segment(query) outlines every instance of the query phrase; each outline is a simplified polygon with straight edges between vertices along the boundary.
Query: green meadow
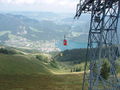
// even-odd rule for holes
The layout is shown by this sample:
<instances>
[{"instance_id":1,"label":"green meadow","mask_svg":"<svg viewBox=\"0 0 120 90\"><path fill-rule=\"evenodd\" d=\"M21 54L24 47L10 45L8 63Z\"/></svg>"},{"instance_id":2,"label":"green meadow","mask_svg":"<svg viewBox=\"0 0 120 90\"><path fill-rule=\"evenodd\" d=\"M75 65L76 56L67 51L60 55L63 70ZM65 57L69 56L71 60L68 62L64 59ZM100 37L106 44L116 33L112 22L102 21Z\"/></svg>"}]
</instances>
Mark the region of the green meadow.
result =
<instances>
[{"instance_id":1,"label":"green meadow","mask_svg":"<svg viewBox=\"0 0 120 90\"><path fill-rule=\"evenodd\" d=\"M41 61L38 59L36 59L35 55L31 55L29 54L25 55L17 54L10 55L6 54L0 54L0 90L81 90L82 80L82 73L78 73L64 72L61 68L57 67L55 67L55 62L54 64L49 62L50 63L43 62L45 61Z\"/></svg>"}]
</instances>

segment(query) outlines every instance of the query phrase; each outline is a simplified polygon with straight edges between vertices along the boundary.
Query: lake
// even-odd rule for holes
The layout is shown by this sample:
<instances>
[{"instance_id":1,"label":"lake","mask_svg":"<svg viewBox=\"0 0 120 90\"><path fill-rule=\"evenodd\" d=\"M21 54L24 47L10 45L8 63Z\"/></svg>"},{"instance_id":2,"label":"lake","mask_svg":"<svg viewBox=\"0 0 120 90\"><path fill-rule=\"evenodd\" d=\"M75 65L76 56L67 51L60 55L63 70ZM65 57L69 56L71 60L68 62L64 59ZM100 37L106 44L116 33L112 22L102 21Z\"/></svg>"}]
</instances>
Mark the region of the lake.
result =
<instances>
[{"instance_id":1,"label":"lake","mask_svg":"<svg viewBox=\"0 0 120 90\"><path fill-rule=\"evenodd\" d=\"M87 48L87 43L83 42L74 41L70 40L68 40L68 45L66 46L63 45L63 41L61 41L63 40L59 41L56 43L57 49L58 47L61 51L69 49L76 49L83 48Z\"/></svg>"}]
</instances>

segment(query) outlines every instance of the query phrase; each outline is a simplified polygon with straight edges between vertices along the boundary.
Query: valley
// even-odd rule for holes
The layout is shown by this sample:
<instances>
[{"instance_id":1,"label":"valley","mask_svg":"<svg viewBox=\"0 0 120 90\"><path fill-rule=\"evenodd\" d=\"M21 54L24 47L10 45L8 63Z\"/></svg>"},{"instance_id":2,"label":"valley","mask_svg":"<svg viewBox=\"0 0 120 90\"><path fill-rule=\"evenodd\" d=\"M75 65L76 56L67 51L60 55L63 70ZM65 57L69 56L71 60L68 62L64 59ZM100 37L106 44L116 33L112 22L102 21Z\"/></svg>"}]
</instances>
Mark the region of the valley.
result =
<instances>
[{"instance_id":1,"label":"valley","mask_svg":"<svg viewBox=\"0 0 120 90\"><path fill-rule=\"evenodd\" d=\"M81 21L73 20L73 17L70 17L74 15L70 14L58 14L47 12L28 12L30 13L24 12L11 12L13 13L8 13L0 14L1 21L0 22L0 40L1 44L7 45L7 46L23 48L30 49L35 49L42 52L43 52L62 51L64 47L63 44L64 35L66 35L69 42L71 42L77 45L77 46L78 47L72 47L75 46L71 44L68 49L79 48L84 48L78 45L81 45L81 43L86 43L88 34L87 33L88 29L84 30L83 25L86 26L88 22L85 22L84 19ZM76 22L71 27L73 21ZM50 15L51 16L47 16L45 15L46 13ZM84 24L80 26L79 27L79 23ZM54 20L53 18L57 17ZM58 17L59 19L58 21L57 19ZM75 42L79 42L79 44L77 43ZM85 45L84 49L86 47ZM80 28L81 30L78 29ZM52 19L52 22L51 20Z\"/></svg>"}]
</instances>

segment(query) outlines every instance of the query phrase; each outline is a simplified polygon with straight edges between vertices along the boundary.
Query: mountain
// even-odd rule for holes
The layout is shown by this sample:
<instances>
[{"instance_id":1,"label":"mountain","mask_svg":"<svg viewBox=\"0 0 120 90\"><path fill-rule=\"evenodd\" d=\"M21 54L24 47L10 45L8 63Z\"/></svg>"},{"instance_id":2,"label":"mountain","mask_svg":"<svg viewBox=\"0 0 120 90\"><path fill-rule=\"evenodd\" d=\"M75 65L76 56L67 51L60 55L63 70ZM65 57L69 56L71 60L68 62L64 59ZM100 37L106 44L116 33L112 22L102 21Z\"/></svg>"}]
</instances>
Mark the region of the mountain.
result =
<instances>
[{"instance_id":1,"label":"mountain","mask_svg":"<svg viewBox=\"0 0 120 90\"><path fill-rule=\"evenodd\" d=\"M11 12L11 14L20 15L22 15L30 18L35 19L39 21L45 20L49 20L53 21L57 19L60 15L52 12Z\"/></svg>"},{"instance_id":2,"label":"mountain","mask_svg":"<svg viewBox=\"0 0 120 90\"><path fill-rule=\"evenodd\" d=\"M21 15L17 15L5 14L6 15L0 14L0 20L1 18L0 25L0 31L4 32L5 31L10 31L10 33L17 36L17 35L30 40L50 40L56 38L54 39L58 39L61 38L61 37L66 30L68 30L69 26L67 25L58 25L51 21L38 21L34 19L31 19ZM51 36L48 36L49 35Z\"/></svg>"},{"instance_id":3,"label":"mountain","mask_svg":"<svg viewBox=\"0 0 120 90\"><path fill-rule=\"evenodd\" d=\"M72 26L72 17L69 16L69 14L58 14L47 12L38 12L34 13L30 12L24 12L20 13L1 13L0 16L0 42L5 44L6 45L16 47L21 47L28 48L37 49L41 51L47 50L48 46L52 52L52 49L56 50L56 42L57 43L62 40L63 40L65 34L67 37L67 39L72 40L77 40L80 42L86 42L85 38L81 38L80 37L86 36L87 38L87 31L89 30L84 28L88 28L87 23L88 22L83 21L79 21L75 22ZM36 16L37 14L39 18L34 17ZM79 40L78 38L80 38L81 39ZM57 49L58 47L57 51L59 48L58 46ZM53 20L50 20L51 19Z\"/></svg>"},{"instance_id":4,"label":"mountain","mask_svg":"<svg viewBox=\"0 0 120 90\"><path fill-rule=\"evenodd\" d=\"M73 46L72 47L72 43L70 47L71 49L75 48L82 48L80 43L87 43L88 37L89 28L90 20L89 22L90 16L91 15L86 14L82 15L79 20L73 20L74 15L69 13L70 14L64 13L59 13L59 14L48 12L15 12L11 13L1 13L0 16L0 42L4 43L6 45L16 47L29 48L36 49L42 51L47 50L48 47L49 49L49 51L56 50L56 47L58 51L59 50L61 46L57 44L62 44L64 38L64 34L70 42L74 42ZM118 30L119 30L120 29L120 25L119 24L118 26ZM78 47L78 43L79 43L79 47ZM118 31L118 33L119 34L120 32ZM77 47L73 47L75 46L77 46ZM120 24L120 22L118 23ZM77 45L75 45L76 43Z\"/></svg>"}]
</instances>

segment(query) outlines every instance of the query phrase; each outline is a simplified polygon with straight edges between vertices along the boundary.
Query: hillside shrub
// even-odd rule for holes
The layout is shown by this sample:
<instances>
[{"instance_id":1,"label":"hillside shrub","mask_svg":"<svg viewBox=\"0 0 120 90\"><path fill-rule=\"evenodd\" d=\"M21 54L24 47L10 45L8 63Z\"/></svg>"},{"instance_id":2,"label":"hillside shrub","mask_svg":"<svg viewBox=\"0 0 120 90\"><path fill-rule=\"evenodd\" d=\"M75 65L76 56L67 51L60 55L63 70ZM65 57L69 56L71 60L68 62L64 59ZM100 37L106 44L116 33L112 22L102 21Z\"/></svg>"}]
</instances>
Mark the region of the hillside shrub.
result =
<instances>
[{"instance_id":1,"label":"hillside shrub","mask_svg":"<svg viewBox=\"0 0 120 90\"><path fill-rule=\"evenodd\" d=\"M46 63L48 63L49 62L48 57L47 57L43 55L36 55L36 57L37 59Z\"/></svg>"},{"instance_id":2,"label":"hillside shrub","mask_svg":"<svg viewBox=\"0 0 120 90\"><path fill-rule=\"evenodd\" d=\"M110 62L109 64L108 60L104 60L102 66L100 73L103 78L107 80L109 76L110 70Z\"/></svg>"},{"instance_id":3,"label":"hillside shrub","mask_svg":"<svg viewBox=\"0 0 120 90\"><path fill-rule=\"evenodd\" d=\"M5 54L17 54L17 52L16 51L3 48L0 48L0 53Z\"/></svg>"},{"instance_id":4,"label":"hillside shrub","mask_svg":"<svg viewBox=\"0 0 120 90\"><path fill-rule=\"evenodd\" d=\"M54 67L52 68L57 68L58 70L59 67L56 61L54 60L50 62L50 66Z\"/></svg>"},{"instance_id":5,"label":"hillside shrub","mask_svg":"<svg viewBox=\"0 0 120 90\"><path fill-rule=\"evenodd\" d=\"M116 72L117 74L120 73L120 57L117 61L116 59L115 66Z\"/></svg>"}]
</instances>

